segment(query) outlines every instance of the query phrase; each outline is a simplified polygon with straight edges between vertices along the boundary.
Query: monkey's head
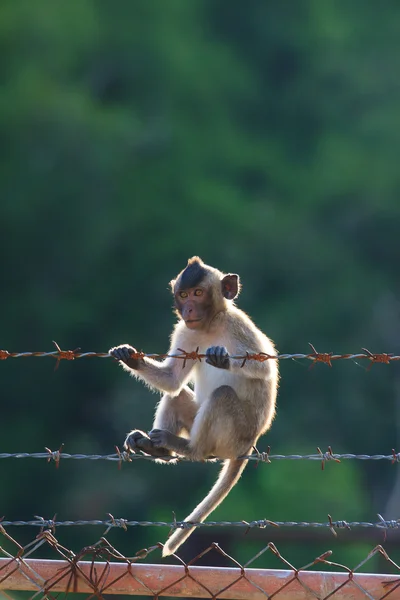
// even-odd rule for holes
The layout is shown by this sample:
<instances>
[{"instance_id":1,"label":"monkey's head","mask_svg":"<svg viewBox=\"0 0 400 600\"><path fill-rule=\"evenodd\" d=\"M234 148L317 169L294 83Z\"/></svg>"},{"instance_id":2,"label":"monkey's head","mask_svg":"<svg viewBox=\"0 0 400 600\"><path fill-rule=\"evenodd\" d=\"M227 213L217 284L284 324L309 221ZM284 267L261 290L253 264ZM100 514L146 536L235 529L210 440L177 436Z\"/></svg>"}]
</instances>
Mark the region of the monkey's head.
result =
<instances>
[{"instance_id":1,"label":"monkey's head","mask_svg":"<svg viewBox=\"0 0 400 600\"><path fill-rule=\"evenodd\" d=\"M216 314L227 310L230 301L234 300L240 292L240 285L239 276L235 274L229 274L225 275L215 268L204 264L200 257L194 256L189 260L185 269L180 272L176 279L170 282L174 296L176 312L178 316L182 318L189 329L198 330L207 329Z\"/></svg>"}]
</instances>

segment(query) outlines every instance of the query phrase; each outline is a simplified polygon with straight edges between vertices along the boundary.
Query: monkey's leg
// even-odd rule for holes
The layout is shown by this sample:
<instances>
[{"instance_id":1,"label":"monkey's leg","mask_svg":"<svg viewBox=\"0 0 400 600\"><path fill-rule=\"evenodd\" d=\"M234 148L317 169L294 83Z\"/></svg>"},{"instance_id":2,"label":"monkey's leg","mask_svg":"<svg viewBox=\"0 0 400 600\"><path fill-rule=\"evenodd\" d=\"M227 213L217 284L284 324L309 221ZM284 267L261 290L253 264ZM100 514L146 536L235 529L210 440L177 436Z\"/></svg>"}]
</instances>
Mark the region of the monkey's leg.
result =
<instances>
[{"instance_id":1,"label":"monkey's leg","mask_svg":"<svg viewBox=\"0 0 400 600\"><path fill-rule=\"evenodd\" d=\"M178 395L165 394L160 401L157 408L153 425L153 429L166 430L175 435L179 436L183 434L189 434L191 430L194 420L198 410L198 406L195 401L194 392L186 385Z\"/></svg>"},{"instance_id":2,"label":"monkey's leg","mask_svg":"<svg viewBox=\"0 0 400 600\"><path fill-rule=\"evenodd\" d=\"M189 451L189 456L197 460L211 455L225 459L234 459L248 453L257 440L259 433L259 415L251 404L238 397L234 389L226 384L215 389L208 400L202 403L192 427Z\"/></svg>"},{"instance_id":3,"label":"monkey's leg","mask_svg":"<svg viewBox=\"0 0 400 600\"><path fill-rule=\"evenodd\" d=\"M221 386L214 391L209 399L201 405L194 420L189 441L165 429L153 429L149 435L152 442L158 448L162 447L194 460L199 460L211 457L234 458L247 453L258 437L257 428L258 418L253 408L247 404L241 401L231 386Z\"/></svg>"},{"instance_id":4,"label":"monkey's leg","mask_svg":"<svg viewBox=\"0 0 400 600\"><path fill-rule=\"evenodd\" d=\"M161 399L157 408L153 428L159 430L165 430L172 435L189 434L198 408L194 398L194 392L187 386L177 395L173 396L169 394L165 394ZM165 447L161 444L155 445L150 436L139 430L133 430L128 436L125 442L125 447L133 451L139 450L156 457L159 457L171 455L172 449Z\"/></svg>"},{"instance_id":5,"label":"monkey's leg","mask_svg":"<svg viewBox=\"0 0 400 600\"><path fill-rule=\"evenodd\" d=\"M176 396L172 396L168 394L164 395L159 404L156 413L152 431L148 434L155 448L162 450L167 454L174 452L182 455L186 454L185 450L188 445L188 441L184 436L190 434L198 409L194 394L189 387L185 386L181 392Z\"/></svg>"}]
</instances>

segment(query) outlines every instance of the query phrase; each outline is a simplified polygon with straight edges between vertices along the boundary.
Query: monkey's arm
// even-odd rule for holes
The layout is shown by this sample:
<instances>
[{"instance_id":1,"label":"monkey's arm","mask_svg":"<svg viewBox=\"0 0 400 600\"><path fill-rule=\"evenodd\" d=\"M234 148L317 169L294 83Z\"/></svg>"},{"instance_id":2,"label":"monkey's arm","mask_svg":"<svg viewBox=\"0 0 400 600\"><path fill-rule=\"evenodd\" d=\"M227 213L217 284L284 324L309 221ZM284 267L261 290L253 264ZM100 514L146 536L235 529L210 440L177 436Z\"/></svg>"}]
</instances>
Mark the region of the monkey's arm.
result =
<instances>
[{"instance_id":1,"label":"monkey's arm","mask_svg":"<svg viewBox=\"0 0 400 600\"><path fill-rule=\"evenodd\" d=\"M162 363L147 357L140 359L131 357L136 351L132 346L125 344L108 350L113 357L120 361L123 368L133 376L144 381L147 385L158 390L169 393L179 392L190 378L190 373L194 365L194 361L184 361L174 358L166 358ZM182 336L177 326L172 337L169 354L180 354L178 347L185 347L185 343Z\"/></svg>"}]
</instances>

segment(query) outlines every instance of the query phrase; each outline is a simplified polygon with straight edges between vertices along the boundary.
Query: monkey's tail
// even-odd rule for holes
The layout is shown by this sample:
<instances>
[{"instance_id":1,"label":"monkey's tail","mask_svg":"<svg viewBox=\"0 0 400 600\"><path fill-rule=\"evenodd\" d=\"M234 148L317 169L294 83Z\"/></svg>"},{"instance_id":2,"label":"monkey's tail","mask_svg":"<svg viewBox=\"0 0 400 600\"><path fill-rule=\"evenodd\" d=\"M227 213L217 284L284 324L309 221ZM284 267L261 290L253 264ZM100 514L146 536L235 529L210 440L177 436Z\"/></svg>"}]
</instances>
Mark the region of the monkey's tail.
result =
<instances>
[{"instance_id":1,"label":"monkey's tail","mask_svg":"<svg viewBox=\"0 0 400 600\"><path fill-rule=\"evenodd\" d=\"M244 460L231 459L226 460L216 482L208 494L185 520L185 522L203 522L206 517L219 505L238 481L248 461ZM194 526L182 529L177 529L169 538L164 546L162 555L167 556L175 552L181 545L193 532L195 528Z\"/></svg>"}]
</instances>

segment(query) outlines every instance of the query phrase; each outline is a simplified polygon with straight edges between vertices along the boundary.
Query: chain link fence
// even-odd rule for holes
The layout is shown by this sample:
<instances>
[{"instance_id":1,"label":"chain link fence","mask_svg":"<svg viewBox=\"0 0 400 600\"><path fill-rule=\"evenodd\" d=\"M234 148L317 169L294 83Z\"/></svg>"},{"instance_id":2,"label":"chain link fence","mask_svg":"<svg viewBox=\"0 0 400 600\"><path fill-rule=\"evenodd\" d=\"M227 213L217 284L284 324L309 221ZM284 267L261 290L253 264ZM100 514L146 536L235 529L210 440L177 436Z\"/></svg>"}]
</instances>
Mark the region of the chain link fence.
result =
<instances>
[{"instance_id":1,"label":"chain link fence","mask_svg":"<svg viewBox=\"0 0 400 600\"><path fill-rule=\"evenodd\" d=\"M272 541L262 548L245 563L241 564L215 543L188 562L184 562L177 554L169 557L175 564L147 562L150 556L153 562L160 559L162 543L140 550L130 557L124 556L103 536L98 542L76 553L60 544L51 529L45 529L24 547L0 525L0 535L5 543L0 546L0 597L13 598L12 591L27 591L30 599L56 599L60 594L79 593L89 600L96 598L102 599L112 595L139 595L156 599L161 596L195 598L259 600L276 598L280 600L327 600L333 596L338 600L382 600L386 598L396 600L400 599L400 567L395 563L381 546L376 546L357 566L349 567L332 560L332 552L328 551L317 557L311 562L298 568L284 558ZM281 569L267 569L253 568L252 564L266 553L272 553L281 563ZM219 553L230 566L222 567L206 567L196 564L210 553ZM374 574L361 572L375 555L380 555L386 568L386 573ZM44 550L52 555L52 559L43 559L39 556Z\"/></svg>"}]
</instances>

